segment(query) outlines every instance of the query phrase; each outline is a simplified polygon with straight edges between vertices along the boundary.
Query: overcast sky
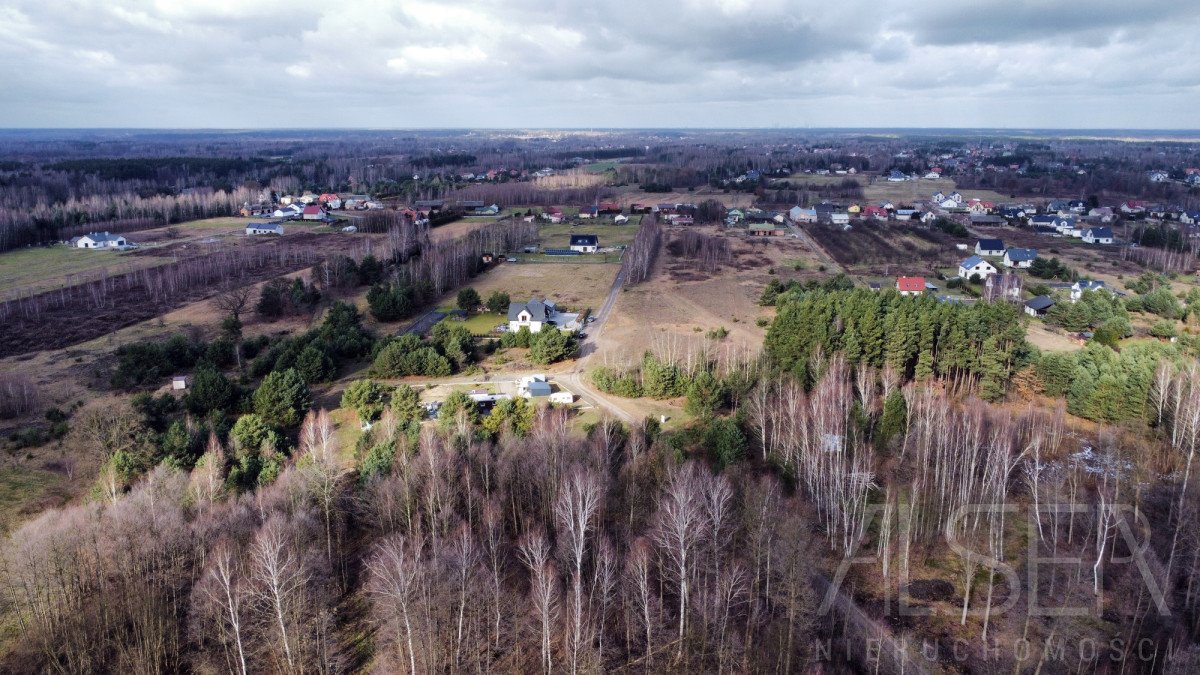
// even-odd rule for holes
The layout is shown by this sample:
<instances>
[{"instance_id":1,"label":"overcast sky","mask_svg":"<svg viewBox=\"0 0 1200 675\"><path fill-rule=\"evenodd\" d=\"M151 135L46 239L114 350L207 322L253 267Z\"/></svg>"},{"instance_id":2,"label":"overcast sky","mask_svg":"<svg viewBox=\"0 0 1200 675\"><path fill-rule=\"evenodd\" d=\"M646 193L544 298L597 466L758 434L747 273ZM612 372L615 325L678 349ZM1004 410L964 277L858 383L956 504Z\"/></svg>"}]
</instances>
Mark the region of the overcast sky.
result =
<instances>
[{"instance_id":1,"label":"overcast sky","mask_svg":"<svg viewBox=\"0 0 1200 675\"><path fill-rule=\"evenodd\" d=\"M444 0L0 0L0 127L761 127L891 127L1196 128L1200 119L1200 3L1193 0L802 0Z\"/></svg>"}]
</instances>

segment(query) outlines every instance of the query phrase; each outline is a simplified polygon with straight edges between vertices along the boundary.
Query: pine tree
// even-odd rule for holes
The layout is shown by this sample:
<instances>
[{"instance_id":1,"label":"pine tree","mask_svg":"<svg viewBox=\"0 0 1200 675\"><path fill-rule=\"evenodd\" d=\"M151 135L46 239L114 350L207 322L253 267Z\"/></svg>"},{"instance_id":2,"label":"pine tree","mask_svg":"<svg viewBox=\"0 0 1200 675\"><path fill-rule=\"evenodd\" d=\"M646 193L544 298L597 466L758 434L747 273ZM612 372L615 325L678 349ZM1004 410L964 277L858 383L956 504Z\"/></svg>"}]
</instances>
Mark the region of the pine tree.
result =
<instances>
[{"instance_id":1,"label":"pine tree","mask_svg":"<svg viewBox=\"0 0 1200 675\"><path fill-rule=\"evenodd\" d=\"M897 389L891 392L885 401L880 421L876 442L878 448L888 448L892 440L906 433L907 417L907 403L901 390Z\"/></svg>"}]
</instances>

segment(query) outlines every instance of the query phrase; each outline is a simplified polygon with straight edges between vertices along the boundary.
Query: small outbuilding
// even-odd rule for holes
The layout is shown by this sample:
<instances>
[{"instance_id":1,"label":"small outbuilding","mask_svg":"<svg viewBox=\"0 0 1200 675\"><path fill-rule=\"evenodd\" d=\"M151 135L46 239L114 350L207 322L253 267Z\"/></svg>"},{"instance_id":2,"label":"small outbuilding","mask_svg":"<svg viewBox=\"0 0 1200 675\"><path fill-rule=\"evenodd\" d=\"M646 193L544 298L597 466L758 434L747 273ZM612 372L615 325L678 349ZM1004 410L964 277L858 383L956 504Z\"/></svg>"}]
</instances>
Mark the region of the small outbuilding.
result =
<instances>
[{"instance_id":1,"label":"small outbuilding","mask_svg":"<svg viewBox=\"0 0 1200 675\"><path fill-rule=\"evenodd\" d=\"M1048 296L1042 295L1032 298L1024 303L1024 310L1026 314L1035 317L1039 317L1044 316L1047 311L1055 304L1053 299Z\"/></svg>"}]
</instances>

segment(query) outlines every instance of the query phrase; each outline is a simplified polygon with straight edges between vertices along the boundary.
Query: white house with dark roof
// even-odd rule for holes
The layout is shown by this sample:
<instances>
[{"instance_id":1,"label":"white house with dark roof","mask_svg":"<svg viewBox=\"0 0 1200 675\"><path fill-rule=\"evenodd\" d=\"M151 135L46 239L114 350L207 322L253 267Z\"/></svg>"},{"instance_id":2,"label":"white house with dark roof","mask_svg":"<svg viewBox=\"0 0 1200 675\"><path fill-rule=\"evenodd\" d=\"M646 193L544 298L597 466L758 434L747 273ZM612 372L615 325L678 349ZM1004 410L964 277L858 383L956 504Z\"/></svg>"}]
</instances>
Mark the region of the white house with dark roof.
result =
<instances>
[{"instance_id":1,"label":"white house with dark roof","mask_svg":"<svg viewBox=\"0 0 1200 675\"><path fill-rule=\"evenodd\" d=\"M1037 317L1042 316L1055 304L1053 299L1044 295L1033 297L1024 303L1024 312L1030 316Z\"/></svg>"},{"instance_id":2,"label":"white house with dark roof","mask_svg":"<svg viewBox=\"0 0 1200 675\"><path fill-rule=\"evenodd\" d=\"M1037 257L1037 250L1028 248L1008 248L1005 252L1003 261L1004 266L1011 268L1029 268Z\"/></svg>"},{"instance_id":3,"label":"white house with dark roof","mask_svg":"<svg viewBox=\"0 0 1200 675\"><path fill-rule=\"evenodd\" d=\"M1113 234L1111 228L1107 227L1090 227L1083 232L1082 239L1085 243L1092 244L1113 244Z\"/></svg>"},{"instance_id":4,"label":"white house with dark roof","mask_svg":"<svg viewBox=\"0 0 1200 675\"><path fill-rule=\"evenodd\" d=\"M1070 299L1072 303L1079 301L1085 291L1092 291L1097 292L1102 291L1113 292L1105 284L1105 282L1099 280L1083 279L1076 282L1071 286L1070 293Z\"/></svg>"},{"instance_id":5,"label":"white house with dark roof","mask_svg":"<svg viewBox=\"0 0 1200 675\"><path fill-rule=\"evenodd\" d=\"M596 253L598 249L598 236L593 234L582 234L578 235L571 235L569 247L571 251L575 251L583 253Z\"/></svg>"},{"instance_id":6,"label":"white house with dark roof","mask_svg":"<svg viewBox=\"0 0 1200 675\"><path fill-rule=\"evenodd\" d=\"M998 239L980 239L977 243L975 249L976 256L1002 256L1006 250L1002 240Z\"/></svg>"},{"instance_id":7,"label":"white house with dark roof","mask_svg":"<svg viewBox=\"0 0 1200 675\"><path fill-rule=\"evenodd\" d=\"M534 299L524 303L511 302L508 312L509 331L515 332L525 326L533 333L538 333L556 311L554 303L548 300L540 300Z\"/></svg>"},{"instance_id":8,"label":"white house with dark roof","mask_svg":"<svg viewBox=\"0 0 1200 675\"><path fill-rule=\"evenodd\" d=\"M282 236L284 233L283 225L279 223L251 223L246 226L245 231L246 235L277 235Z\"/></svg>"},{"instance_id":9,"label":"white house with dark roof","mask_svg":"<svg viewBox=\"0 0 1200 675\"><path fill-rule=\"evenodd\" d=\"M960 278L967 279L977 276L981 279L985 279L989 276L997 273L998 271L996 267L980 256L976 255L967 258L961 262L958 270Z\"/></svg>"},{"instance_id":10,"label":"white house with dark roof","mask_svg":"<svg viewBox=\"0 0 1200 675\"><path fill-rule=\"evenodd\" d=\"M127 240L123 237L119 235L114 235L107 232L92 232L81 236L75 237L70 240L70 246L83 249L98 249L123 248L128 245Z\"/></svg>"}]
</instances>

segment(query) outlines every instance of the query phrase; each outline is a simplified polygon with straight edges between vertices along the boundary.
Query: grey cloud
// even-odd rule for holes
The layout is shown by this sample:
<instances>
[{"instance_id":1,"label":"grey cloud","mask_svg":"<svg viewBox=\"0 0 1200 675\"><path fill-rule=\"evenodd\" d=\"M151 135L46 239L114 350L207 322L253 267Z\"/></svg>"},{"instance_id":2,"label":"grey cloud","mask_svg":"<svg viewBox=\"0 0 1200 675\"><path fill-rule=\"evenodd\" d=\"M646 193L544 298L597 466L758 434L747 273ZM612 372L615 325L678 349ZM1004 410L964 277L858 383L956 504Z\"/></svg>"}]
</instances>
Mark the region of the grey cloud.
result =
<instances>
[{"instance_id":1,"label":"grey cloud","mask_svg":"<svg viewBox=\"0 0 1200 675\"><path fill-rule=\"evenodd\" d=\"M0 84L8 95L0 104L0 126L746 126L756 124L963 126L1181 126L1200 101L1200 71L1190 33L1200 18L1200 5L1189 2L973 0L880 5L869 0L716 2L696 0L667 4L645 0L582 3L571 0L466 0L445 5L430 1L320 3L315 0L246 0L237 4L163 6L126 0L83 0L69 4L18 0L8 28L0 24ZM1053 107L1028 104L1054 96Z\"/></svg>"}]
</instances>

